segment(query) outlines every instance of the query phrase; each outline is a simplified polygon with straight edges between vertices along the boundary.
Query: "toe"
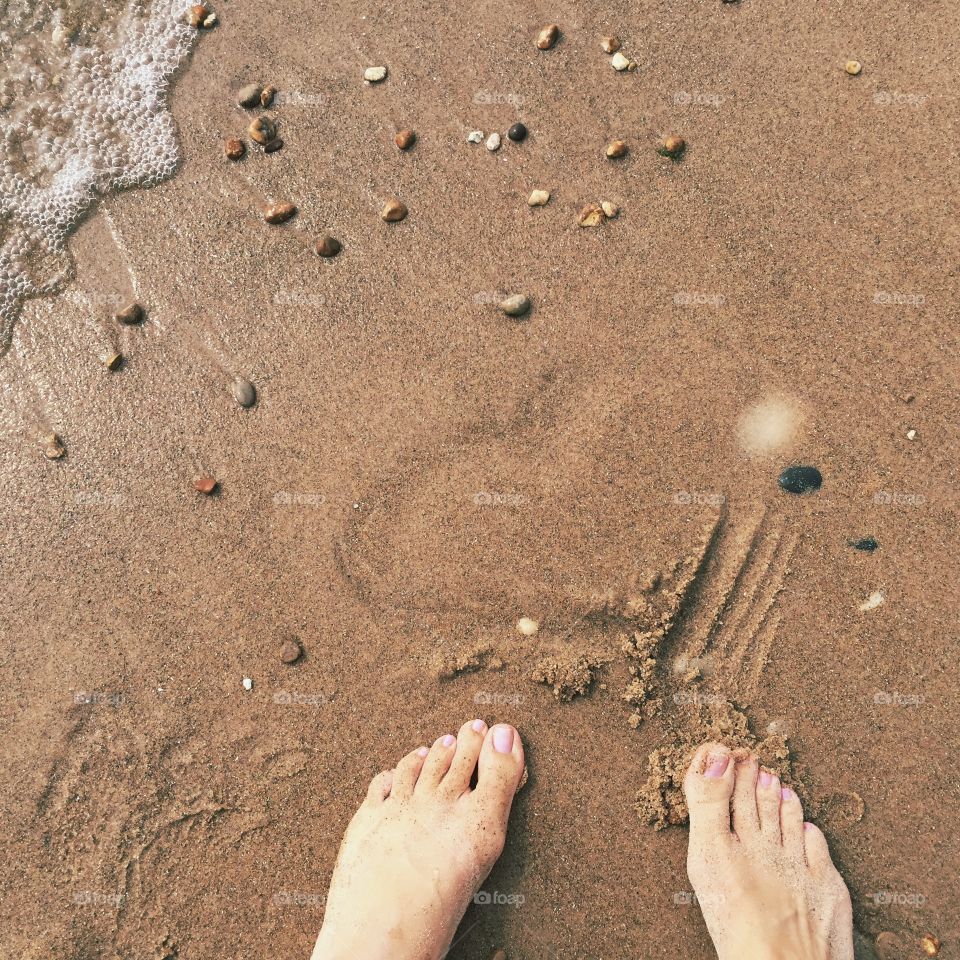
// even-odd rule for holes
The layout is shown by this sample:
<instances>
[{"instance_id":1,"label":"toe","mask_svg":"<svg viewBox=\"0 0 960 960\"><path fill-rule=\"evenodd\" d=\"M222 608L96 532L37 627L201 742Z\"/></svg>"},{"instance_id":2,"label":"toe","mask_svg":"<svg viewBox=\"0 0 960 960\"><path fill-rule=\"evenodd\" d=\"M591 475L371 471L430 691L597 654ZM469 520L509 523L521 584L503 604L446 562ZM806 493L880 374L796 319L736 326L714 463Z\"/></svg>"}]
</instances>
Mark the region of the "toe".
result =
<instances>
[{"instance_id":1,"label":"toe","mask_svg":"<svg viewBox=\"0 0 960 960\"><path fill-rule=\"evenodd\" d=\"M803 827L803 840L806 863L812 872L816 874L824 874L829 872L833 867L826 838L821 830L810 822L804 822Z\"/></svg>"},{"instance_id":2,"label":"toe","mask_svg":"<svg viewBox=\"0 0 960 960\"><path fill-rule=\"evenodd\" d=\"M447 734L436 740L430 749L423 765L416 787L417 793L435 790L449 768L455 753L457 741L455 735Z\"/></svg>"},{"instance_id":3,"label":"toe","mask_svg":"<svg viewBox=\"0 0 960 960\"><path fill-rule=\"evenodd\" d=\"M391 790L391 797L402 800L407 799L412 795L425 760L429 752L426 747L421 747L405 756L398 764L393 774Z\"/></svg>"},{"instance_id":4,"label":"toe","mask_svg":"<svg viewBox=\"0 0 960 960\"><path fill-rule=\"evenodd\" d=\"M684 779L684 791L689 812L691 845L720 841L725 843L730 841L730 802L734 784L734 766L729 748L718 743L705 743L696 752Z\"/></svg>"},{"instance_id":5,"label":"toe","mask_svg":"<svg viewBox=\"0 0 960 960\"><path fill-rule=\"evenodd\" d=\"M393 771L383 771L371 780L368 789L366 799L367 803L373 805L378 805L390 794L393 777Z\"/></svg>"},{"instance_id":6,"label":"toe","mask_svg":"<svg viewBox=\"0 0 960 960\"><path fill-rule=\"evenodd\" d=\"M742 841L750 841L758 836L760 828L759 815L757 803L757 786L759 766L755 757L747 756L737 762L732 808L734 831Z\"/></svg>"},{"instance_id":7,"label":"toe","mask_svg":"<svg viewBox=\"0 0 960 960\"><path fill-rule=\"evenodd\" d=\"M477 786L472 795L476 802L481 806L505 828L511 806L524 770L524 752L520 735L513 727L506 724L497 724L486 733L479 753Z\"/></svg>"},{"instance_id":8,"label":"toe","mask_svg":"<svg viewBox=\"0 0 960 960\"><path fill-rule=\"evenodd\" d=\"M464 724L457 735L456 749L448 770L440 785L442 791L453 798L457 798L470 789L471 781L475 772L487 730L487 724L479 718Z\"/></svg>"},{"instance_id":9,"label":"toe","mask_svg":"<svg viewBox=\"0 0 960 960\"><path fill-rule=\"evenodd\" d=\"M794 791L784 786L781 790L780 821L780 827L783 847L791 857L802 862L804 857L803 816L802 806L798 797Z\"/></svg>"},{"instance_id":10,"label":"toe","mask_svg":"<svg viewBox=\"0 0 960 960\"><path fill-rule=\"evenodd\" d=\"M781 842L780 819L780 797L781 785L778 777L765 769L760 769L758 778L756 793L756 802L759 818L761 835L767 840L779 846Z\"/></svg>"}]
</instances>

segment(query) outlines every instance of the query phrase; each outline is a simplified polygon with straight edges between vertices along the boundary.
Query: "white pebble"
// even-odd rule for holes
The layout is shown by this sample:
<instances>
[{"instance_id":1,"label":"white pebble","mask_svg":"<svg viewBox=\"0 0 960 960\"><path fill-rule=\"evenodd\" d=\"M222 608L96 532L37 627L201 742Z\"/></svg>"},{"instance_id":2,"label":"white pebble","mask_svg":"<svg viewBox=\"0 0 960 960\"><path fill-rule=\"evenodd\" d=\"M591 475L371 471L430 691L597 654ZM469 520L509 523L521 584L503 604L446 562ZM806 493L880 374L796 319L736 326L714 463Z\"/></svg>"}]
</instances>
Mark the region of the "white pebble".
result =
<instances>
[{"instance_id":1,"label":"white pebble","mask_svg":"<svg viewBox=\"0 0 960 960\"><path fill-rule=\"evenodd\" d=\"M862 603L860 604L859 609L862 612L867 612L877 608L886 601L882 591L875 591Z\"/></svg>"},{"instance_id":2,"label":"white pebble","mask_svg":"<svg viewBox=\"0 0 960 960\"><path fill-rule=\"evenodd\" d=\"M482 130L474 130L469 133L467 137L467 141L471 143L482 143L484 135Z\"/></svg>"},{"instance_id":3,"label":"white pebble","mask_svg":"<svg viewBox=\"0 0 960 960\"><path fill-rule=\"evenodd\" d=\"M372 67L368 67L364 72L364 78L367 82L376 83L384 80L387 75L387 66L374 66Z\"/></svg>"},{"instance_id":4,"label":"white pebble","mask_svg":"<svg viewBox=\"0 0 960 960\"><path fill-rule=\"evenodd\" d=\"M253 686L253 680L248 677L244 677L242 681L243 688L248 691L252 690Z\"/></svg>"},{"instance_id":5,"label":"white pebble","mask_svg":"<svg viewBox=\"0 0 960 960\"><path fill-rule=\"evenodd\" d=\"M536 189L531 192L527 202L529 206L542 206L548 203L550 196L550 192L542 189Z\"/></svg>"},{"instance_id":6,"label":"white pebble","mask_svg":"<svg viewBox=\"0 0 960 960\"><path fill-rule=\"evenodd\" d=\"M628 69L630 65L630 61L623 53L618 51L613 56L611 60L611 66L616 70L621 72Z\"/></svg>"},{"instance_id":7,"label":"white pebble","mask_svg":"<svg viewBox=\"0 0 960 960\"><path fill-rule=\"evenodd\" d=\"M524 636L533 636L539 631L539 622L529 617L522 617L517 621L516 628L519 633Z\"/></svg>"},{"instance_id":8,"label":"white pebble","mask_svg":"<svg viewBox=\"0 0 960 960\"><path fill-rule=\"evenodd\" d=\"M488 137L485 144L488 151L493 152L497 151L501 145L501 137L499 133L495 132Z\"/></svg>"},{"instance_id":9,"label":"white pebble","mask_svg":"<svg viewBox=\"0 0 960 960\"><path fill-rule=\"evenodd\" d=\"M909 429L906 434L906 438L911 441L915 440L918 432L914 429Z\"/></svg>"}]
</instances>

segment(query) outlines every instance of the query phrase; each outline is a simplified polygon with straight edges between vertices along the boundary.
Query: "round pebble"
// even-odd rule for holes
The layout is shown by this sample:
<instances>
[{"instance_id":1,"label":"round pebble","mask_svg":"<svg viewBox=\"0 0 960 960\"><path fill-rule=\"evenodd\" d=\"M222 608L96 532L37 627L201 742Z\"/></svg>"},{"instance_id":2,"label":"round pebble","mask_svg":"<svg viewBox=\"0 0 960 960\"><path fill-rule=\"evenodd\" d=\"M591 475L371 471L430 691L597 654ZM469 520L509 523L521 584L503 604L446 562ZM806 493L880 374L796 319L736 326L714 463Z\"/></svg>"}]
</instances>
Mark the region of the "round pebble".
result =
<instances>
[{"instance_id":1,"label":"round pebble","mask_svg":"<svg viewBox=\"0 0 960 960\"><path fill-rule=\"evenodd\" d=\"M507 133L508 138L512 141L518 143L523 141L528 135L528 129L523 123L517 122L510 127Z\"/></svg>"},{"instance_id":2,"label":"round pebble","mask_svg":"<svg viewBox=\"0 0 960 960\"><path fill-rule=\"evenodd\" d=\"M211 11L204 5L199 4L191 6L189 13L189 22L192 27L197 28L204 26L206 20L211 15Z\"/></svg>"},{"instance_id":3,"label":"round pebble","mask_svg":"<svg viewBox=\"0 0 960 960\"><path fill-rule=\"evenodd\" d=\"M541 50L550 50L557 42L560 35L560 29L558 25L554 23L543 27L539 33L536 42L537 48Z\"/></svg>"},{"instance_id":4,"label":"round pebble","mask_svg":"<svg viewBox=\"0 0 960 960\"><path fill-rule=\"evenodd\" d=\"M467 142L478 144L482 142L484 137L483 131L479 130L474 130L469 133L467 137Z\"/></svg>"},{"instance_id":5,"label":"round pebble","mask_svg":"<svg viewBox=\"0 0 960 960\"><path fill-rule=\"evenodd\" d=\"M138 302L133 302L115 314L115 319L119 322L125 325L135 325L143 322L145 318L145 310Z\"/></svg>"},{"instance_id":6,"label":"round pebble","mask_svg":"<svg viewBox=\"0 0 960 960\"><path fill-rule=\"evenodd\" d=\"M197 492L205 495L209 495L213 493L217 487L218 481L212 476L205 474L195 479L194 483L194 487Z\"/></svg>"},{"instance_id":7,"label":"round pebble","mask_svg":"<svg viewBox=\"0 0 960 960\"><path fill-rule=\"evenodd\" d=\"M264 153L269 154L276 152L283 148L284 144L283 139L278 136L276 138L263 145Z\"/></svg>"},{"instance_id":8,"label":"round pebble","mask_svg":"<svg viewBox=\"0 0 960 960\"><path fill-rule=\"evenodd\" d=\"M519 633L524 636L533 636L539 631L539 622L529 617L521 617L516 624L516 628Z\"/></svg>"},{"instance_id":9,"label":"round pebble","mask_svg":"<svg viewBox=\"0 0 960 960\"><path fill-rule=\"evenodd\" d=\"M621 158L627 154L628 150L628 146L625 141L617 139L612 141L607 145L605 153L607 158L614 159Z\"/></svg>"},{"instance_id":10,"label":"round pebble","mask_svg":"<svg viewBox=\"0 0 960 960\"><path fill-rule=\"evenodd\" d=\"M526 314L530 310L531 304L530 298L522 294L515 294L503 300L500 304L501 311L508 316L515 317L520 317Z\"/></svg>"},{"instance_id":11,"label":"round pebble","mask_svg":"<svg viewBox=\"0 0 960 960\"><path fill-rule=\"evenodd\" d=\"M491 152L497 151L501 145L501 137L499 133L493 131L486 140L486 149Z\"/></svg>"},{"instance_id":12,"label":"round pebble","mask_svg":"<svg viewBox=\"0 0 960 960\"><path fill-rule=\"evenodd\" d=\"M617 217L619 213L619 207L608 201L603 201L601 204L601 208L604 215L607 219L612 219Z\"/></svg>"},{"instance_id":13,"label":"round pebble","mask_svg":"<svg viewBox=\"0 0 960 960\"><path fill-rule=\"evenodd\" d=\"M260 93L259 98L260 105L265 108L269 107L272 103L277 93L277 87L268 84Z\"/></svg>"},{"instance_id":14,"label":"round pebble","mask_svg":"<svg viewBox=\"0 0 960 960\"><path fill-rule=\"evenodd\" d=\"M253 140L258 144L265 145L276 138L277 134L277 128L272 119L266 116L259 116L252 121L248 128L248 133Z\"/></svg>"},{"instance_id":15,"label":"round pebble","mask_svg":"<svg viewBox=\"0 0 960 960\"><path fill-rule=\"evenodd\" d=\"M335 257L341 252L342 246L340 242L331 235L327 234L318 241L315 248L318 255L324 258L331 258Z\"/></svg>"},{"instance_id":16,"label":"round pebble","mask_svg":"<svg viewBox=\"0 0 960 960\"><path fill-rule=\"evenodd\" d=\"M879 542L872 536L868 536L852 541L848 541L848 545L859 551L872 552L879 548Z\"/></svg>"},{"instance_id":17,"label":"round pebble","mask_svg":"<svg viewBox=\"0 0 960 960\"><path fill-rule=\"evenodd\" d=\"M246 147L243 141L238 138L235 137L227 139L224 143L224 152L227 158L233 161L241 160L246 152Z\"/></svg>"},{"instance_id":18,"label":"round pebble","mask_svg":"<svg viewBox=\"0 0 960 960\"><path fill-rule=\"evenodd\" d=\"M405 151L410 149L416 141L416 135L413 130L405 129L398 132L394 139L396 145L400 150Z\"/></svg>"},{"instance_id":19,"label":"round pebble","mask_svg":"<svg viewBox=\"0 0 960 960\"><path fill-rule=\"evenodd\" d=\"M388 71L386 66L373 66L365 69L364 74L364 80L370 83L379 83L385 79Z\"/></svg>"},{"instance_id":20,"label":"round pebble","mask_svg":"<svg viewBox=\"0 0 960 960\"><path fill-rule=\"evenodd\" d=\"M408 214L408 208L399 199L390 199L384 206L381 212L381 216L384 221L392 223L402 221Z\"/></svg>"},{"instance_id":21,"label":"round pebble","mask_svg":"<svg viewBox=\"0 0 960 960\"><path fill-rule=\"evenodd\" d=\"M287 201L283 201L266 206L263 210L263 218L269 224L281 224L291 219L297 212L297 207L292 203Z\"/></svg>"},{"instance_id":22,"label":"round pebble","mask_svg":"<svg viewBox=\"0 0 960 960\"><path fill-rule=\"evenodd\" d=\"M121 366L124 358L122 354L116 352L107 356L104 361L108 370L115 371Z\"/></svg>"},{"instance_id":23,"label":"round pebble","mask_svg":"<svg viewBox=\"0 0 960 960\"><path fill-rule=\"evenodd\" d=\"M249 380L242 378L237 378L232 385L232 394L239 405L245 408L251 407L256 403L257 395L255 386Z\"/></svg>"},{"instance_id":24,"label":"round pebble","mask_svg":"<svg viewBox=\"0 0 960 960\"><path fill-rule=\"evenodd\" d=\"M616 51L611 60L611 65L616 71L621 72L628 70L630 67L631 62L621 51Z\"/></svg>"},{"instance_id":25,"label":"round pebble","mask_svg":"<svg viewBox=\"0 0 960 960\"><path fill-rule=\"evenodd\" d=\"M280 652L280 658L282 663L290 665L295 663L299 660L303 653L303 648L299 641L293 638L289 638L282 644Z\"/></svg>"},{"instance_id":26,"label":"round pebble","mask_svg":"<svg viewBox=\"0 0 960 960\"><path fill-rule=\"evenodd\" d=\"M670 135L664 139L662 144L658 151L661 155L675 159L679 158L684 152L686 148L686 142L682 137L675 135Z\"/></svg>"},{"instance_id":27,"label":"round pebble","mask_svg":"<svg viewBox=\"0 0 960 960\"><path fill-rule=\"evenodd\" d=\"M801 495L819 490L822 484L822 474L816 467L805 465L796 465L784 469L778 479L779 486L786 492Z\"/></svg>"},{"instance_id":28,"label":"round pebble","mask_svg":"<svg viewBox=\"0 0 960 960\"><path fill-rule=\"evenodd\" d=\"M859 75L862 70L862 65L859 61L851 60L845 64L845 70L849 75L854 76Z\"/></svg>"},{"instance_id":29,"label":"round pebble","mask_svg":"<svg viewBox=\"0 0 960 960\"><path fill-rule=\"evenodd\" d=\"M262 90L261 86L256 83L251 83L242 87L238 93L237 102L241 107L250 108L260 104L260 98Z\"/></svg>"}]
</instances>

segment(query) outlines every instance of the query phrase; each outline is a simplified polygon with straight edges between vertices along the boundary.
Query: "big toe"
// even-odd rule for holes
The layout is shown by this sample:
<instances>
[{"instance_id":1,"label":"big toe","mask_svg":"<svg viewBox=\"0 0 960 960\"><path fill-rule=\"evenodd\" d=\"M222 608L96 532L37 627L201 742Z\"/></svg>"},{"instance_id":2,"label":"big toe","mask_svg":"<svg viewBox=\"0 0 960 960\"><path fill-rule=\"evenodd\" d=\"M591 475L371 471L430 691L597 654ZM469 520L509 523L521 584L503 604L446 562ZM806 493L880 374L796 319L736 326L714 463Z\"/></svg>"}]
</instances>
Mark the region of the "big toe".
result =
<instances>
[{"instance_id":1,"label":"big toe","mask_svg":"<svg viewBox=\"0 0 960 960\"><path fill-rule=\"evenodd\" d=\"M472 799L484 814L490 826L505 830L512 803L524 771L524 748L519 734L514 727L504 724L497 724L487 732L479 753L477 783Z\"/></svg>"},{"instance_id":2,"label":"big toe","mask_svg":"<svg viewBox=\"0 0 960 960\"><path fill-rule=\"evenodd\" d=\"M709 742L702 745L695 754L688 769L683 785L689 813L691 845L715 842L728 842L730 838L731 798L734 789L735 775L735 764L729 748L721 744Z\"/></svg>"}]
</instances>

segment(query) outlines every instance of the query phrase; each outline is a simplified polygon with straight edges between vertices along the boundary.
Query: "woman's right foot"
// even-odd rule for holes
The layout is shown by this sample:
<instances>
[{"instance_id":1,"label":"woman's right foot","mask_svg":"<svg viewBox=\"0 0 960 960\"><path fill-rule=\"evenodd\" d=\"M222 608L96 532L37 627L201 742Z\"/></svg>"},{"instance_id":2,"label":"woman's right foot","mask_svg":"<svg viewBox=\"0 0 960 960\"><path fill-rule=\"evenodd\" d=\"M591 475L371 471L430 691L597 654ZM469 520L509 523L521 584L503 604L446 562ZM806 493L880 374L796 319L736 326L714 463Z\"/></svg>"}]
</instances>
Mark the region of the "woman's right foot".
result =
<instances>
[{"instance_id":1,"label":"woman's right foot","mask_svg":"<svg viewBox=\"0 0 960 960\"><path fill-rule=\"evenodd\" d=\"M826 840L820 829L804 821L799 797L767 771L760 770L756 759L715 743L706 743L696 753L683 783L691 820L687 871L720 960L853 960L852 906L846 885L831 860Z\"/></svg>"}]
</instances>

